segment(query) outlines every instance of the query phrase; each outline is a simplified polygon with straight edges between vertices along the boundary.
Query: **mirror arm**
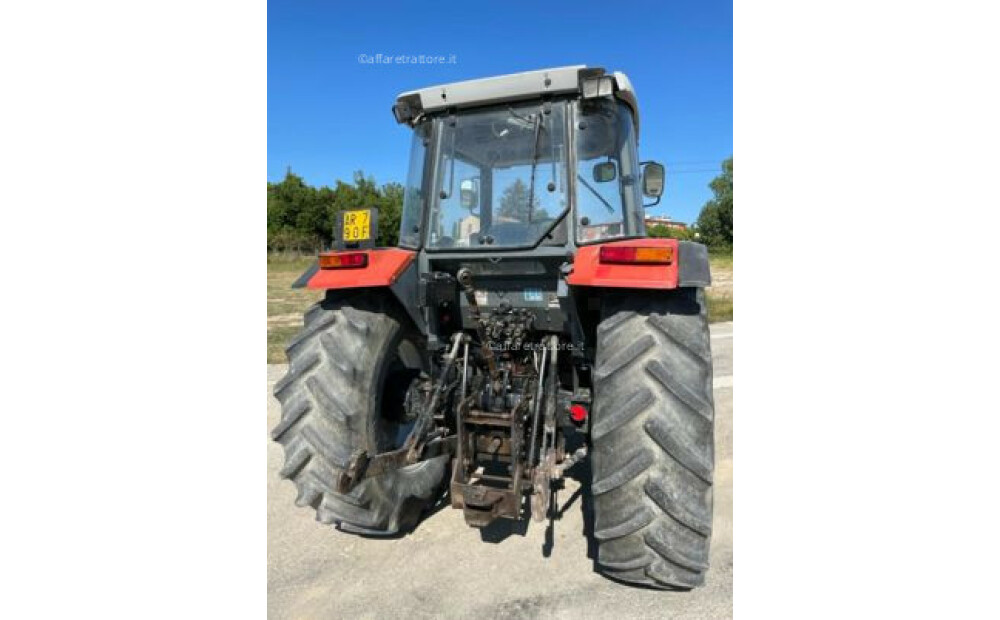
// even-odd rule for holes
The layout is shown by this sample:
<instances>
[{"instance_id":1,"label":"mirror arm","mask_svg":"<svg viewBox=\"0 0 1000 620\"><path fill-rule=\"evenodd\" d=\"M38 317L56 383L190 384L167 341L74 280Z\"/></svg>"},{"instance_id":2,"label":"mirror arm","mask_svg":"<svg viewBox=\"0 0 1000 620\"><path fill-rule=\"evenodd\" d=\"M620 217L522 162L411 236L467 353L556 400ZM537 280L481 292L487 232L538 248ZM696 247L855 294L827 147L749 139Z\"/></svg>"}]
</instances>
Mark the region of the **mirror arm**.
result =
<instances>
[{"instance_id":1,"label":"mirror arm","mask_svg":"<svg viewBox=\"0 0 1000 620\"><path fill-rule=\"evenodd\" d=\"M658 205L660 202L662 197L662 193L661 196L658 196L655 201L649 204L643 204L643 208L645 209Z\"/></svg>"}]
</instances>

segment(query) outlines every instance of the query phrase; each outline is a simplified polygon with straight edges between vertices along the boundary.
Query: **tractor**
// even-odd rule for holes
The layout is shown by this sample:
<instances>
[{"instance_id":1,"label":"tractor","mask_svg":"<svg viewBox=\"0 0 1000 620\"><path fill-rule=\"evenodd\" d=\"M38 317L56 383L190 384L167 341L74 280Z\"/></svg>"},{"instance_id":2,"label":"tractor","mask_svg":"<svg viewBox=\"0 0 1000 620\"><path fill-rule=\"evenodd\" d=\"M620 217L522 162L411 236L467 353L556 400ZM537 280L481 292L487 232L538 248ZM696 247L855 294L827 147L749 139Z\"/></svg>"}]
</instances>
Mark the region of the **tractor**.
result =
<instances>
[{"instance_id":1,"label":"tractor","mask_svg":"<svg viewBox=\"0 0 1000 620\"><path fill-rule=\"evenodd\" d=\"M305 312L303 330L287 345L288 372L273 389L283 414L271 437L283 446L285 459L279 474L297 486L297 505L314 509L317 521L363 536L406 535L432 506L450 502L472 527L485 528L497 520L545 519L568 469L589 460L596 570L616 581L662 589L690 589L704 584L711 536L714 459L712 365L704 288L710 284L707 248L698 243L646 236L644 209L658 203L665 186L665 167L638 158L639 110L631 82L623 73L572 65L437 86L401 93L391 108L396 121L413 131L397 247L378 247L378 210L366 204L339 213L331 245L293 286L325 291L325 298Z\"/></svg>"}]
</instances>

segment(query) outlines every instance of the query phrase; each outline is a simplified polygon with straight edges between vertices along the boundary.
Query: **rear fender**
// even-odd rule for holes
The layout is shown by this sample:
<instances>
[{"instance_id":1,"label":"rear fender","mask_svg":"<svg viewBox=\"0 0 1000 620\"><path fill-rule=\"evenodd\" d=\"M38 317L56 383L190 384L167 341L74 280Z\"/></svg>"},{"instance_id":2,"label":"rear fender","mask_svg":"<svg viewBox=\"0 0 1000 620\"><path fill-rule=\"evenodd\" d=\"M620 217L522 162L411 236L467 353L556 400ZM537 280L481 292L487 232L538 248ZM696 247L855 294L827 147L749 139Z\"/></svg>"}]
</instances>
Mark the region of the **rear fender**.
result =
<instances>
[{"instance_id":1,"label":"rear fender","mask_svg":"<svg viewBox=\"0 0 1000 620\"><path fill-rule=\"evenodd\" d=\"M305 288L322 290L360 288L382 286L391 286L416 257L416 252L397 248L381 248L383 249L356 250L345 252L332 252L323 254L354 253L364 253L369 257L366 267L357 268L321 269L316 262L293 284L293 288Z\"/></svg>"},{"instance_id":2,"label":"rear fender","mask_svg":"<svg viewBox=\"0 0 1000 620\"><path fill-rule=\"evenodd\" d=\"M572 270L566 282L573 286L645 289L674 289L682 287L705 287L711 284L707 250L703 244L664 238L644 238L610 242L582 247L577 250ZM605 246L624 247L668 247L673 249L673 260L668 264L604 264L599 261L600 248Z\"/></svg>"},{"instance_id":3,"label":"rear fender","mask_svg":"<svg viewBox=\"0 0 1000 620\"><path fill-rule=\"evenodd\" d=\"M292 287L331 291L346 291L354 289L388 289L404 309L421 332L426 334L425 322L417 308L416 252L397 248L379 248L381 249L351 250L350 253L361 252L368 255L367 266L360 268L321 269L317 261L293 283Z\"/></svg>"}]
</instances>

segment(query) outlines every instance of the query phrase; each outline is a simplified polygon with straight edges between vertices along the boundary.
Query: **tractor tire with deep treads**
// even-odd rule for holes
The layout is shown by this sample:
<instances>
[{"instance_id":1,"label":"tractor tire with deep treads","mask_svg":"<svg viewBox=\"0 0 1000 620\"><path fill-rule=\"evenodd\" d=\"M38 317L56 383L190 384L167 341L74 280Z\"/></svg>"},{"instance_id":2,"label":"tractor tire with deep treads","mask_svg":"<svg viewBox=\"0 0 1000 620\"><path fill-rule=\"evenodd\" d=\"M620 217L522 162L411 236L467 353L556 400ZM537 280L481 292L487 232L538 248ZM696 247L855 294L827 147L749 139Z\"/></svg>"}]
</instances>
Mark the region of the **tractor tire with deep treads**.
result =
<instances>
[{"instance_id":1,"label":"tractor tire with deep treads","mask_svg":"<svg viewBox=\"0 0 1000 620\"><path fill-rule=\"evenodd\" d=\"M365 449L370 455L399 446L397 437L405 434L405 421L400 416L406 386L426 365L417 337L384 297L366 291L343 300L326 299L306 311L304 330L288 345L289 373L276 384L274 393L282 406L282 420L272 431L272 438L283 446L286 460L279 474L295 483L298 493L296 505L314 507L317 521L338 525L342 530L366 535L392 535L415 526L423 509L439 497L449 456L445 455L363 481L345 495L335 492L337 479L356 450Z\"/></svg>"},{"instance_id":2,"label":"tractor tire with deep treads","mask_svg":"<svg viewBox=\"0 0 1000 620\"><path fill-rule=\"evenodd\" d=\"M710 341L703 292L698 289L681 289L667 293L644 293L606 299L598 329L594 383L595 395L592 430L595 536L598 540L598 569L613 579L654 587L687 589L704 584L712 526L712 485L714 465L712 371Z\"/></svg>"}]
</instances>

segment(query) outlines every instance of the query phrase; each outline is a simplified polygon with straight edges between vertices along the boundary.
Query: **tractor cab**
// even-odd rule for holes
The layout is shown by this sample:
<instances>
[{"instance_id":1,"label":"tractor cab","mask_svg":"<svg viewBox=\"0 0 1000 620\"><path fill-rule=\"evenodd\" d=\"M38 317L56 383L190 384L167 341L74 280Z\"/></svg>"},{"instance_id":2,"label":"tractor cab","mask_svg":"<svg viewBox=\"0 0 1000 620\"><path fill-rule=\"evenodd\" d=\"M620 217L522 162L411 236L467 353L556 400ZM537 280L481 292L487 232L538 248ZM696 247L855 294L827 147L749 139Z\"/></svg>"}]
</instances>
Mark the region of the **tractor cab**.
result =
<instances>
[{"instance_id":1,"label":"tractor cab","mask_svg":"<svg viewBox=\"0 0 1000 620\"><path fill-rule=\"evenodd\" d=\"M645 236L642 194L658 199L663 187L663 167L655 162L641 166L637 153L639 115L630 82L623 74L582 67L567 67L432 87L399 95L393 111L398 121L412 126L414 131L401 225L400 246L430 252L498 253L541 247L561 247Z\"/></svg>"}]
</instances>

